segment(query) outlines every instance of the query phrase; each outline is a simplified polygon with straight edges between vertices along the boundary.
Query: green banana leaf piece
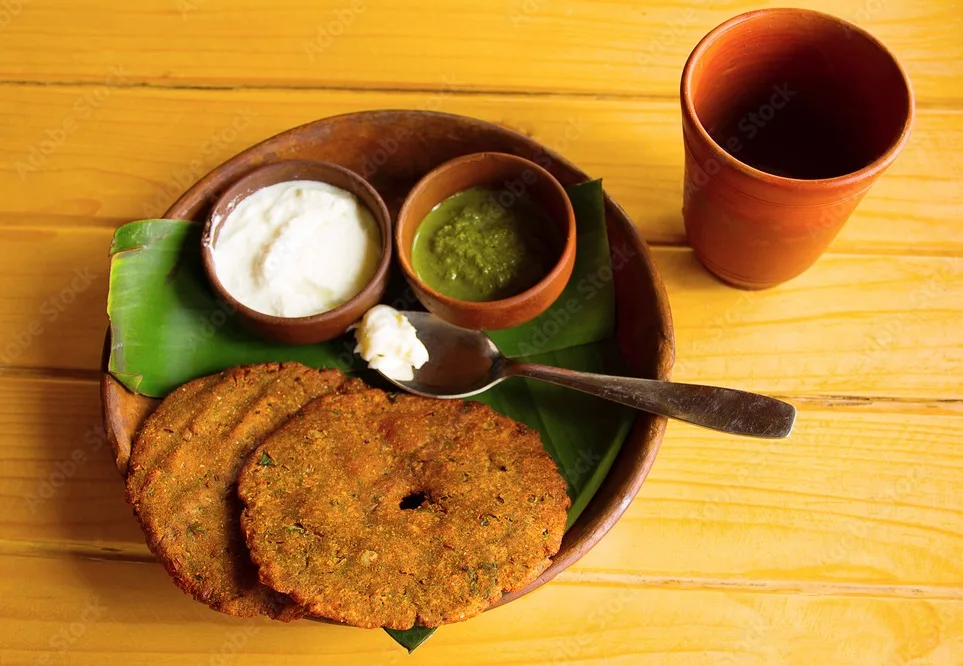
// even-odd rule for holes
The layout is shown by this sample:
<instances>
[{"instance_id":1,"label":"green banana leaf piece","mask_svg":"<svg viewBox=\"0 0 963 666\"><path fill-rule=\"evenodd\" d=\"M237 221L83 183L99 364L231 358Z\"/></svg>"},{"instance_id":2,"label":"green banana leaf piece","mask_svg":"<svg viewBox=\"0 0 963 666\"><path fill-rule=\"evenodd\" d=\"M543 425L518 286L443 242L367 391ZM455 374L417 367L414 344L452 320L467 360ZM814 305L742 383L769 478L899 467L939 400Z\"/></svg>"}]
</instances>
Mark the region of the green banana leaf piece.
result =
<instances>
[{"instance_id":1,"label":"green banana leaf piece","mask_svg":"<svg viewBox=\"0 0 963 666\"><path fill-rule=\"evenodd\" d=\"M117 230L112 244L108 309L111 339L108 370L131 391L160 398L189 380L238 365L275 361L297 361L313 367L339 368L347 372L363 371L363 363L353 354L354 340L350 335L319 345L293 346L267 342L250 332L212 291L203 272L200 255L201 224L176 220L148 220L130 223ZM625 373L612 334L615 314L614 296L600 180L567 188L577 217L578 241L573 276L559 300L548 311L531 322L515 328L490 333L501 351L509 356L570 369L617 374ZM572 503L567 522L569 528L588 504L608 472L635 418L633 410L577 392L525 379L509 379L477 398L504 414L537 429L568 484ZM396 269L384 300L398 309L417 309L417 301ZM411 652L431 636L436 629L417 627L404 631L386 630L390 636Z\"/></svg>"},{"instance_id":2,"label":"green banana leaf piece","mask_svg":"<svg viewBox=\"0 0 963 666\"><path fill-rule=\"evenodd\" d=\"M146 220L125 225L116 231L110 251L111 261L108 313L110 321L111 345L108 370L131 391L154 397L163 397L184 382L234 366L274 361L298 361L310 366L336 368L349 371L363 366L353 352L354 340L348 335L325 344L294 346L266 341L247 329L228 305L215 296L203 272L200 252L201 224L176 220Z\"/></svg>"},{"instance_id":3,"label":"green banana leaf piece","mask_svg":"<svg viewBox=\"0 0 963 666\"><path fill-rule=\"evenodd\" d=\"M502 353L510 358L548 352L610 338L614 332L614 289L605 219L603 192L600 179L566 188L576 216L577 234L576 260L571 278L557 301L545 312L532 320L512 329L487 332Z\"/></svg>"},{"instance_id":4,"label":"green banana leaf piece","mask_svg":"<svg viewBox=\"0 0 963 666\"><path fill-rule=\"evenodd\" d=\"M409 654L431 637L437 629L416 626L408 630L403 630L385 629L384 631L397 642L408 650Z\"/></svg>"}]
</instances>

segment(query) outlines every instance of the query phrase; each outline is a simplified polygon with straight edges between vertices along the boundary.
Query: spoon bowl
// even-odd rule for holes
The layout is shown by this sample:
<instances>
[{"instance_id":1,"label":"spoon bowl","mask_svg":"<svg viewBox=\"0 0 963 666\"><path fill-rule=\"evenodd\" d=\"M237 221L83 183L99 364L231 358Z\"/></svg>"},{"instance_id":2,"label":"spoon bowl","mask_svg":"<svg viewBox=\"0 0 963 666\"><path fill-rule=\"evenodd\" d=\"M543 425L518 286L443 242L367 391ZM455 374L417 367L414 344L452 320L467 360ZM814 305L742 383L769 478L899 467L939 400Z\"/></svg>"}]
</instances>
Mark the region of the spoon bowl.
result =
<instances>
[{"instance_id":1,"label":"spoon bowl","mask_svg":"<svg viewBox=\"0 0 963 666\"><path fill-rule=\"evenodd\" d=\"M677 383L642 378L620 377L574 371L531 363L517 362L503 356L485 332L459 328L429 313L409 311L402 313L417 331L418 337L428 350L429 361L414 371L412 380L403 381L384 376L396 386L420 396L444 399L466 398L476 395L513 376L527 377L574 389L642 410L733 434L763 438L785 438L792 432L797 410L790 404L767 396L726 388Z\"/></svg>"},{"instance_id":2,"label":"spoon bowl","mask_svg":"<svg viewBox=\"0 0 963 666\"><path fill-rule=\"evenodd\" d=\"M429 360L420 368L414 370L414 378L409 381L399 381L386 376L388 380L406 391L426 397L446 399L467 398L478 394L508 378L501 371L507 360L501 354L492 340L481 331L459 328L427 312L408 311L402 313L416 329L419 339L429 351Z\"/></svg>"}]
</instances>

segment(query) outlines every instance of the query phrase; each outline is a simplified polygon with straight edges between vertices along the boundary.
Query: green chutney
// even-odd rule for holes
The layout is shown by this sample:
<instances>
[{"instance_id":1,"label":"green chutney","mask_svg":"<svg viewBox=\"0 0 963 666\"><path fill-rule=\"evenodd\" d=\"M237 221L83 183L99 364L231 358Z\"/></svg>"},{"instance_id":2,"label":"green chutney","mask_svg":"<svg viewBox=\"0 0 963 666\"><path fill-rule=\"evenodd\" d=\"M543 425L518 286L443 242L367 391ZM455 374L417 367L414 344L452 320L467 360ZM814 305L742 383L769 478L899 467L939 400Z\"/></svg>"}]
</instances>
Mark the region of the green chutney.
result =
<instances>
[{"instance_id":1,"label":"green chutney","mask_svg":"<svg viewBox=\"0 0 963 666\"><path fill-rule=\"evenodd\" d=\"M417 276L428 285L442 294L458 300L478 302L504 299L518 294L535 285L553 269L561 255L562 243L558 229L548 217L532 203L509 192L476 187L458 193L446 199L432 209L419 226L412 246L412 263Z\"/></svg>"}]
</instances>

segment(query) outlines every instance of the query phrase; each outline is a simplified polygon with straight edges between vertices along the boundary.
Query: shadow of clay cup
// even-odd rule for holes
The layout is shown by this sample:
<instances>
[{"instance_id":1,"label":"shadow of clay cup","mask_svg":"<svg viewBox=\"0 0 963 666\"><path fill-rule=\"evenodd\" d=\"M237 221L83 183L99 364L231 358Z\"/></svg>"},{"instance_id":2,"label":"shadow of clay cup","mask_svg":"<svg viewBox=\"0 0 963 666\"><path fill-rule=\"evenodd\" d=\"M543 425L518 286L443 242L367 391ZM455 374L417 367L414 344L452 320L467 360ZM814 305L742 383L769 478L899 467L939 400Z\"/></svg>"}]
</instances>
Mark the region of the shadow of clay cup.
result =
<instances>
[{"instance_id":1,"label":"shadow of clay cup","mask_svg":"<svg viewBox=\"0 0 963 666\"><path fill-rule=\"evenodd\" d=\"M742 288L759 289L777 285L801 274L822 255L873 183L889 167L908 140L914 117L913 91L905 72L884 45L860 28L827 14L799 9L771 9L746 13L728 20L705 36L691 53L682 73L681 91L685 164L683 215L688 239L702 263L723 281Z\"/></svg>"}]
</instances>

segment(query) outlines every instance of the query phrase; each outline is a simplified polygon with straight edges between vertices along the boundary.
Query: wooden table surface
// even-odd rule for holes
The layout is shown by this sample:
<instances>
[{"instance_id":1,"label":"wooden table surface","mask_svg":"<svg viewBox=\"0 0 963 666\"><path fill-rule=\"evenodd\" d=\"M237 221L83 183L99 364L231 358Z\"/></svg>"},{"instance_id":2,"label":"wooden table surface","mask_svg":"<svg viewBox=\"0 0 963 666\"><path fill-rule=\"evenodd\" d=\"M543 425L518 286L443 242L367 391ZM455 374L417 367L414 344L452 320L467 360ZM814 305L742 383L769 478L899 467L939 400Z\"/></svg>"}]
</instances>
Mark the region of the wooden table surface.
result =
<instances>
[{"instance_id":1,"label":"wooden table surface","mask_svg":"<svg viewBox=\"0 0 963 666\"><path fill-rule=\"evenodd\" d=\"M687 246L681 220L682 149L677 89L683 61L700 36L729 16L773 2L581 0L273 0L1 0L0 5L0 550L0 664L11 664L777 664L963 664L963 3L920 0L818 0L810 5L853 21L882 38L905 64L917 92L918 120L910 145L865 200L825 257L802 277L773 290L749 293L725 287L704 272ZM676 379L733 386L787 397L801 408L795 434L787 441L753 442L671 422L653 472L621 521L588 556L544 588L517 602L442 630L410 657L381 631L239 620L211 612L176 589L147 551L103 441L97 380L106 316L107 248L115 226L159 214L195 179L241 149L292 126L330 115L378 107L434 109L480 117L522 131L555 148L597 177L631 215L651 244L670 297L677 340Z\"/></svg>"}]
</instances>

